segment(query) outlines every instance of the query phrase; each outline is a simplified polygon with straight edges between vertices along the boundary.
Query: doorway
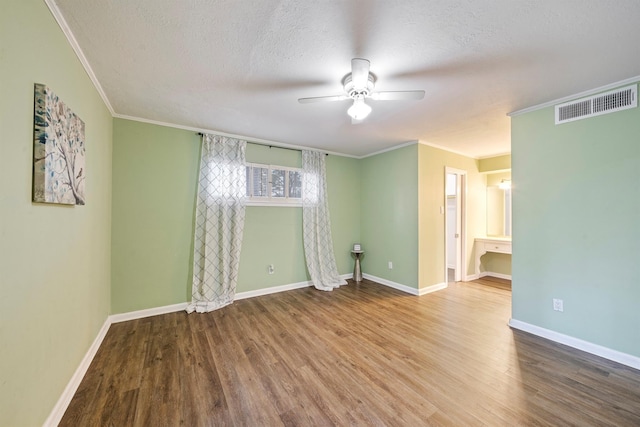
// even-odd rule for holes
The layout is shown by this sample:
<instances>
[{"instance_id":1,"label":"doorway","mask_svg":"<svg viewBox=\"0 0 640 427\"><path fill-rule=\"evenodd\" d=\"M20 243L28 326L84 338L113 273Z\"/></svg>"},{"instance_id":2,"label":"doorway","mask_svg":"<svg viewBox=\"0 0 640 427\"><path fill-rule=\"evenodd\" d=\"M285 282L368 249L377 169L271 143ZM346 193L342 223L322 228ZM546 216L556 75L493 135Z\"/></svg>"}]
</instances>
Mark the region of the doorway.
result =
<instances>
[{"instance_id":1,"label":"doorway","mask_svg":"<svg viewBox=\"0 0 640 427\"><path fill-rule=\"evenodd\" d=\"M462 255L466 253L465 244L466 239L465 220L466 201L465 199L466 191L466 171L449 167L445 167L445 203L444 207L445 219L445 283L457 282L462 281L466 274L465 261L465 257Z\"/></svg>"}]
</instances>

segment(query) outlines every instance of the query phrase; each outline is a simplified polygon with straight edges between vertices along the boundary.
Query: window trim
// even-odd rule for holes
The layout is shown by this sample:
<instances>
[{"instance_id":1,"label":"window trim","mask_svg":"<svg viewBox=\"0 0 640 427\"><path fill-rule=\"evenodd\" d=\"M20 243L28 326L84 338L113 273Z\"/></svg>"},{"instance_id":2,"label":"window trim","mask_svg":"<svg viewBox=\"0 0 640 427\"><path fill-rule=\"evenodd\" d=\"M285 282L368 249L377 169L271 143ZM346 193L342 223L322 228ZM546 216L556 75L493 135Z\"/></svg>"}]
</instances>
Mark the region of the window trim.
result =
<instances>
[{"instance_id":1,"label":"window trim","mask_svg":"<svg viewBox=\"0 0 640 427\"><path fill-rule=\"evenodd\" d=\"M302 168L288 167L287 166L273 165L245 162L246 168L251 168L250 179L248 185L249 194L246 195L245 206L259 206L282 207L302 207L302 197L298 198L289 197L289 171L299 172L302 177ZM253 167L264 168L268 170L267 192L268 196L253 196ZM284 197L272 197L272 170L281 170L286 171L285 176L285 182Z\"/></svg>"}]
</instances>

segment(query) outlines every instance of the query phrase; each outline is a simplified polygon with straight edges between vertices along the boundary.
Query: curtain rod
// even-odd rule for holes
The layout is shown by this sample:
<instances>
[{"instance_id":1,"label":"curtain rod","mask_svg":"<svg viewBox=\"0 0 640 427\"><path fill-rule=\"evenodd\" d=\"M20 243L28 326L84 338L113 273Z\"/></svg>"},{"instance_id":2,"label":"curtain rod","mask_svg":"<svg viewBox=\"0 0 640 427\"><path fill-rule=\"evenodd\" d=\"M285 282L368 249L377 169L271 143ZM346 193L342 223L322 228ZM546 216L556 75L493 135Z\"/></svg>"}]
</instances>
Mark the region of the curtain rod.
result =
<instances>
[{"instance_id":1,"label":"curtain rod","mask_svg":"<svg viewBox=\"0 0 640 427\"><path fill-rule=\"evenodd\" d=\"M255 144L256 145L267 146L270 148L274 148L290 150L295 151L302 152L302 150L301 149L286 147L277 146L268 144L250 141L247 141L247 143ZM197 132L197 135L201 136L205 135L201 132ZM326 156L330 155L328 154L330 153L325 153Z\"/></svg>"}]
</instances>

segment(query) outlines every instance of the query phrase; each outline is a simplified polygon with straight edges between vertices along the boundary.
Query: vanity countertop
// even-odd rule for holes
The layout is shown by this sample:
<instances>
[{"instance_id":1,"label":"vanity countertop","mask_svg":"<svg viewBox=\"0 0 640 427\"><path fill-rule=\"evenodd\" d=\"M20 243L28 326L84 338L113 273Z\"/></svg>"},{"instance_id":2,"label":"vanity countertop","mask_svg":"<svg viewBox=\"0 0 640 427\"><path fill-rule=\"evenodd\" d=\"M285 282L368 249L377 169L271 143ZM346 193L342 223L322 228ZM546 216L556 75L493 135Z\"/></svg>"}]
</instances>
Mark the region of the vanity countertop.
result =
<instances>
[{"instance_id":1,"label":"vanity countertop","mask_svg":"<svg viewBox=\"0 0 640 427\"><path fill-rule=\"evenodd\" d=\"M512 240L511 236L485 236L483 237L476 237L475 240L478 241L494 241L507 242L511 242Z\"/></svg>"}]
</instances>

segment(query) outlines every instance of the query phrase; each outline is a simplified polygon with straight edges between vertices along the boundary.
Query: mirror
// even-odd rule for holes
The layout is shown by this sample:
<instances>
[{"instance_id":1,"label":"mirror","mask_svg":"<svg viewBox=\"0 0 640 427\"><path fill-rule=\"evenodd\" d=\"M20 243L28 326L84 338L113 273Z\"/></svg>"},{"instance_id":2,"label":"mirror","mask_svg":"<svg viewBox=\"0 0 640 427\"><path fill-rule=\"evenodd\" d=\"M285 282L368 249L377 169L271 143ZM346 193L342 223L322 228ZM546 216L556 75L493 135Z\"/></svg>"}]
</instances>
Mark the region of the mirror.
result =
<instances>
[{"instance_id":1,"label":"mirror","mask_svg":"<svg viewBox=\"0 0 640 427\"><path fill-rule=\"evenodd\" d=\"M486 201L487 203L487 236L502 237L506 237L511 236L511 188L502 188L496 185L487 187Z\"/></svg>"}]
</instances>

